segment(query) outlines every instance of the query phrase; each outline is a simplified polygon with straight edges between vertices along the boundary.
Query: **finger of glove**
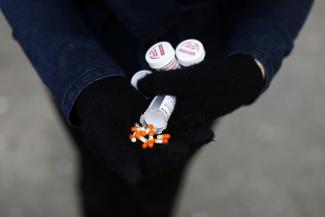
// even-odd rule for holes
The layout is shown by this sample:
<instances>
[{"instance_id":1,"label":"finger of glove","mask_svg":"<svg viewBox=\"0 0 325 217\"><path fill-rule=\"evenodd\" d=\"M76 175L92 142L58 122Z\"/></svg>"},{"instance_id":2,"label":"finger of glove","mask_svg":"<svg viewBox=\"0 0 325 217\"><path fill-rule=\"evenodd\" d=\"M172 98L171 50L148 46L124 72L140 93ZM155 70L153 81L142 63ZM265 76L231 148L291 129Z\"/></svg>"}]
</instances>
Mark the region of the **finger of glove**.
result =
<instances>
[{"instance_id":1,"label":"finger of glove","mask_svg":"<svg viewBox=\"0 0 325 217\"><path fill-rule=\"evenodd\" d=\"M142 178L142 174L136 153L135 149L131 145L127 138L127 135L123 135L119 130L115 130L113 126L104 126L106 127L93 129L97 132L92 131L88 131L84 130L85 138L87 146L91 149L98 159L103 163L106 168L114 171L123 179L130 185L135 185L140 182Z\"/></svg>"},{"instance_id":2,"label":"finger of glove","mask_svg":"<svg viewBox=\"0 0 325 217\"><path fill-rule=\"evenodd\" d=\"M182 132L192 129L199 126L205 126L207 125L205 117L197 113L191 114L186 115L182 117L175 112L171 118L170 123L168 127L168 131L173 133Z\"/></svg>"},{"instance_id":3,"label":"finger of glove","mask_svg":"<svg viewBox=\"0 0 325 217\"><path fill-rule=\"evenodd\" d=\"M170 144L166 145L160 145L151 150L141 150L140 153L142 166L144 169L144 175L150 176L159 174L164 173L177 168L183 165L190 156L201 147L212 140L214 136L214 134L209 128L205 127L198 127L193 129L179 135L173 136Z\"/></svg>"},{"instance_id":4,"label":"finger of glove","mask_svg":"<svg viewBox=\"0 0 325 217\"><path fill-rule=\"evenodd\" d=\"M139 90L147 96L164 95L175 95L180 96L190 91L190 88L194 86L193 81L196 80L191 78L193 73L183 70L175 70L171 71L161 71L153 73L140 80L138 83Z\"/></svg>"},{"instance_id":5,"label":"finger of glove","mask_svg":"<svg viewBox=\"0 0 325 217\"><path fill-rule=\"evenodd\" d=\"M197 127L190 129L183 133L178 135L175 135L172 139L176 140L175 141L184 143L188 145L191 153L192 152L195 151L200 148L204 145L212 141L214 137L214 132L209 128L205 126L199 126L201 127Z\"/></svg>"},{"instance_id":6,"label":"finger of glove","mask_svg":"<svg viewBox=\"0 0 325 217\"><path fill-rule=\"evenodd\" d=\"M155 148L148 150L141 150L140 153L141 164L145 175L154 175L164 173L174 169L180 166L184 161L188 155L189 151L190 151L187 145L183 143L179 142L173 142L166 145L161 144L157 144Z\"/></svg>"}]
</instances>

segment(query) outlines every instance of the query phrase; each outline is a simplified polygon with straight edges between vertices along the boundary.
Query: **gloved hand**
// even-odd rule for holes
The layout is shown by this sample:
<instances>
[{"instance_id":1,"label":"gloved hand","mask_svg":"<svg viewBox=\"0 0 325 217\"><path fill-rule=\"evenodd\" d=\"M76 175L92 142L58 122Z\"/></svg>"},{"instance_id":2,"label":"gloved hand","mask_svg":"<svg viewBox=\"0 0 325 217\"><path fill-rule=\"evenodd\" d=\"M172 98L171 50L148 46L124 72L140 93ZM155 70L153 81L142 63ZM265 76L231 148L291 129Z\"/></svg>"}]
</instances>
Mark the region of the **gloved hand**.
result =
<instances>
[{"instance_id":1,"label":"gloved hand","mask_svg":"<svg viewBox=\"0 0 325 217\"><path fill-rule=\"evenodd\" d=\"M144 175L160 173L170 170L182 164L191 152L191 151L212 140L213 134L199 117L184 118L176 119L170 129L173 137L169 145L163 146L158 146L152 150L142 150L139 144L135 144L131 143L128 137L132 125L139 120L140 115L144 112L148 105L144 97L131 86L127 80L121 77L110 77L96 82L85 89L78 98L75 108L80 120L82 133L87 147L107 169L115 172L129 184L132 185L139 183Z\"/></svg>"},{"instance_id":2,"label":"gloved hand","mask_svg":"<svg viewBox=\"0 0 325 217\"><path fill-rule=\"evenodd\" d=\"M132 185L140 181L142 177L142 173L135 148L130 142L128 138L129 131L132 124L137 121L139 117L146 108L147 104L145 100L129 83L124 77L110 77L96 82L92 84L83 91L76 102L75 109L80 120L81 128L85 143L87 147L104 166L108 170L115 172L128 183Z\"/></svg>"},{"instance_id":3,"label":"gloved hand","mask_svg":"<svg viewBox=\"0 0 325 217\"><path fill-rule=\"evenodd\" d=\"M144 150L139 151L140 160L143 166L143 170L145 174L149 176L170 171L186 163L194 153L204 145L212 141L214 137L214 134L205 118L198 114L194 114L188 115L184 117L176 117L173 113L171 120L169 120L168 127L165 131L172 134L169 144L165 145L159 145L155 146L155 148L143 151Z\"/></svg>"},{"instance_id":4,"label":"gloved hand","mask_svg":"<svg viewBox=\"0 0 325 217\"><path fill-rule=\"evenodd\" d=\"M156 72L149 75L138 82L138 87L141 92L148 96L160 95L177 95L177 104L175 110L175 116L197 113L202 115L208 119L212 120L231 112L241 106L252 103L259 95L264 86L264 79L261 70L252 57L244 54L238 54L227 58L222 64L212 60L208 61L189 67L167 72Z\"/></svg>"}]
</instances>

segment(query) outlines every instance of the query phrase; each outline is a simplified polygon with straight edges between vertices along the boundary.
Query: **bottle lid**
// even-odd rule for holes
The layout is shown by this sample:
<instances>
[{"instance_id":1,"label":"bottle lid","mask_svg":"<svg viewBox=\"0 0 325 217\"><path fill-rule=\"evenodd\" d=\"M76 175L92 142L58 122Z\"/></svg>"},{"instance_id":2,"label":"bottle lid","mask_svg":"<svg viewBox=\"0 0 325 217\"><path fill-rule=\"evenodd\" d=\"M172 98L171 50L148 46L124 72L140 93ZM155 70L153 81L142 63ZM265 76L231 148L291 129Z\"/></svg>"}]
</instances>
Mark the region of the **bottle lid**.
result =
<instances>
[{"instance_id":1,"label":"bottle lid","mask_svg":"<svg viewBox=\"0 0 325 217\"><path fill-rule=\"evenodd\" d=\"M137 85L139 80L143 79L143 78L149 74L153 73L152 72L148 70L141 70L139 71L133 75L133 77L131 79L131 84L134 88L138 90L138 86Z\"/></svg>"},{"instance_id":2,"label":"bottle lid","mask_svg":"<svg viewBox=\"0 0 325 217\"><path fill-rule=\"evenodd\" d=\"M148 49L147 54L146 52L145 58L150 67L158 70L163 68L170 63L175 59L175 51L171 44L168 42L158 42Z\"/></svg>"},{"instance_id":3,"label":"bottle lid","mask_svg":"<svg viewBox=\"0 0 325 217\"><path fill-rule=\"evenodd\" d=\"M178 60L179 64L180 64L185 67L200 63L200 62L204 60L205 56L205 50L201 42L195 39L189 39L182 42L177 46L176 51L176 56Z\"/></svg>"}]
</instances>

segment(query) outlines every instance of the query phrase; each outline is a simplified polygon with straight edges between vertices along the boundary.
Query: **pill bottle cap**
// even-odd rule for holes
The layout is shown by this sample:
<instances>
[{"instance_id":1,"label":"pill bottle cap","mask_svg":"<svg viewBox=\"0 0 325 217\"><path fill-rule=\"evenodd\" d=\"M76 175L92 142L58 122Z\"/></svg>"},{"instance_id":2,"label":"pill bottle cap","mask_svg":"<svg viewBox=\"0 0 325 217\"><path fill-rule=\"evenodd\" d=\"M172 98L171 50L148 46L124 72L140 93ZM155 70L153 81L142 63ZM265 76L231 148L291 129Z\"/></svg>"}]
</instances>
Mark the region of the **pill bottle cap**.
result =
<instances>
[{"instance_id":1,"label":"pill bottle cap","mask_svg":"<svg viewBox=\"0 0 325 217\"><path fill-rule=\"evenodd\" d=\"M131 84L134 88L138 90L138 86L137 85L139 80L143 79L146 76L152 73L151 71L147 70L141 70L139 71L133 75L133 77L131 79Z\"/></svg>"},{"instance_id":2,"label":"pill bottle cap","mask_svg":"<svg viewBox=\"0 0 325 217\"><path fill-rule=\"evenodd\" d=\"M175 59L175 51L171 44L168 42L158 42L148 49L147 54L146 52L145 58L150 67L158 70L163 68L170 63Z\"/></svg>"},{"instance_id":3,"label":"pill bottle cap","mask_svg":"<svg viewBox=\"0 0 325 217\"><path fill-rule=\"evenodd\" d=\"M189 39L182 42L177 46L176 51L176 56L179 63L180 64L185 67L200 63L200 62L204 60L205 56L205 51L203 46L201 42L195 39Z\"/></svg>"}]
</instances>

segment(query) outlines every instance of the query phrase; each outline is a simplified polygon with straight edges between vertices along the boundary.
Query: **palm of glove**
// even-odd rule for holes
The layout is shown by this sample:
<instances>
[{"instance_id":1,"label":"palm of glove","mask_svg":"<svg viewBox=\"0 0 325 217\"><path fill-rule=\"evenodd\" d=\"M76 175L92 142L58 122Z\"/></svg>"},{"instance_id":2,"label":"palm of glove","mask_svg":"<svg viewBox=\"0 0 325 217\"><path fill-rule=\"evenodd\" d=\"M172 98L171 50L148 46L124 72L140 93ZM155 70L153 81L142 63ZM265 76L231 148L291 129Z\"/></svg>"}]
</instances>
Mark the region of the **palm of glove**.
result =
<instances>
[{"instance_id":1,"label":"palm of glove","mask_svg":"<svg viewBox=\"0 0 325 217\"><path fill-rule=\"evenodd\" d=\"M214 134L206 121L202 116L197 114L194 114L183 117L175 118L173 120L169 121L169 125L165 132L171 132L172 136L170 143L167 145L157 145L154 149L146 150L138 149L138 153L143 166L144 173L149 176L154 175L172 170L178 167L187 162L194 153L204 145L212 141Z\"/></svg>"},{"instance_id":2,"label":"palm of glove","mask_svg":"<svg viewBox=\"0 0 325 217\"><path fill-rule=\"evenodd\" d=\"M130 183L137 182L141 175L141 171L139 166L135 148L126 144L130 143L127 138L129 130L128 128L129 124L135 121L141 110L145 109L146 104L143 98L134 91L128 89L127 81L122 78L116 77L106 79L96 82L89 87L82 93L77 102L76 107L81 123L81 128L86 145L101 162L107 168L118 173L119 175Z\"/></svg>"},{"instance_id":3,"label":"palm of glove","mask_svg":"<svg viewBox=\"0 0 325 217\"><path fill-rule=\"evenodd\" d=\"M102 80L94 83L84 91L79 98L76 105L76 110L79 116L85 143L88 148L107 169L115 172L130 184L134 184L140 181L144 175L150 175L167 171L179 166L183 163L192 152L204 144L212 140L213 136L213 132L205 125L204 120L199 117L189 118L176 118L170 125L169 129L173 136L170 144L165 146L159 146L152 150L141 150L140 144L136 145L131 143L128 138L131 126L138 121L140 116L148 106L148 102L123 78L119 77L115 77Z\"/></svg>"},{"instance_id":4,"label":"palm of glove","mask_svg":"<svg viewBox=\"0 0 325 217\"><path fill-rule=\"evenodd\" d=\"M177 95L177 104L175 112L177 116L189 114L200 114L208 119L212 120L231 112L243 105L253 102L257 97L261 91L264 85L264 80L261 72L254 59L247 55L239 54L231 57L222 63L217 63L212 61L208 61L194 66L169 72L156 72L149 75L139 81L138 86L141 91L146 95L151 96L160 94Z\"/></svg>"}]
</instances>

